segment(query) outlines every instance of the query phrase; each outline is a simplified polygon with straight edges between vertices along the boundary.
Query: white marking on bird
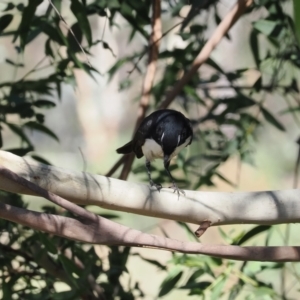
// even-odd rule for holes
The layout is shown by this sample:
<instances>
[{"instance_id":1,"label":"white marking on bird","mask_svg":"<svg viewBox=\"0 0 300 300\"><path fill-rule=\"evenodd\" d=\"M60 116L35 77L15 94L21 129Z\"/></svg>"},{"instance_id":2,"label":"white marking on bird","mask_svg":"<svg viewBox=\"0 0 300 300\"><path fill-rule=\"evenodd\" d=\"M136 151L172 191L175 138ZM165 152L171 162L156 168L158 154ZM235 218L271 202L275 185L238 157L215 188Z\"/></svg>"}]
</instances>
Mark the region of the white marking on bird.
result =
<instances>
[{"instance_id":1,"label":"white marking on bird","mask_svg":"<svg viewBox=\"0 0 300 300\"><path fill-rule=\"evenodd\" d=\"M144 144L142 147L142 151L147 160L151 162L157 158L163 158L164 156L163 150L162 148L155 140L151 139L146 139Z\"/></svg>"},{"instance_id":2,"label":"white marking on bird","mask_svg":"<svg viewBox=\"0 0 300 300\"><path fill-rule=\"evenodd\" d=\"M184 143L179 146L175 148L174 152L170 155L170 159L171 159L176 156L177 156L179 152L189 144L191 140L191 137L188 137Z\"/></svg>"}]
</instances>

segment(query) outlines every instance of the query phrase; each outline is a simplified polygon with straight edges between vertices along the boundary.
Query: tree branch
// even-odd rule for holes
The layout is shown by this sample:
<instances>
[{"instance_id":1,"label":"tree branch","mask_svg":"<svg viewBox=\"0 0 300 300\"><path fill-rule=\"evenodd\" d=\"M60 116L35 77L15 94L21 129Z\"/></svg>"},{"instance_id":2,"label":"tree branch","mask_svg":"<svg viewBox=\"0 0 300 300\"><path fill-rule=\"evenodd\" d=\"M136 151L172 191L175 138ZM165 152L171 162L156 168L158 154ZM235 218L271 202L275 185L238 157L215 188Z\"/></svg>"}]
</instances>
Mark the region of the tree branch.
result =
<instances>
[{"instance_id":1,"label":"tree branch","mask_svg":"<svg viewBox=\"0 0 300 300\"><path fill-rule=\"evenodd\" d=\"M191 223L200 225L205 221L210 222L210 226L215 226L229 224L274 224L300 222L300 190L223 193L224 192L185 191L186 196L182 196L178 199L171 189L163 188L160 192L144 184L139 184L82 172L71 171L30 161L26 158L22 158L5 151L0 151L0 189L12 192L35 195L39 194L38 189L31 189L21 183L25 180L19 181L14 177L8 179L7 171L3 168L8 168L15 173L49 191L43 191L43 197L47 198L51 192L65 198L74 203L86 205L96 205L104 208L161 218ZM71 203L55 198L57 204L62 206L78 216L94 221L94 215Z\"/></svg>"},{"instance_id":2,"label":"tree branch","mask_svg":"<svg viewBox=\"0 0 300 300\"><path fill-rule=\"evenodd\" d=\"M141 232L110 221L98 216L93 223L87 224L81 221L61 216L36 212L11 206L7 204L0 203L0 217L4 219L30 227L34 229L43 231L66 238L82 242L88 243L110 245L117 245L154 248L163 250L176 251L183 253L211 255L210 256L237 260L270 261L284 262L287 261L300 261L300 247L248 247L215 245L203 245L199 243L191 242L183 242L163 237L147 234Z\"/></svg>"},{"instance_id":3,"label":"tree branch","mask_svg":"<svg viewBox=\"0 0 300 300\"><path fill-rule=\"evenodd\" d=\"M168 92L164 101L160 104L159 109L167 108L174 99L182 90L185 85L196 73L202 64L208 59L212 52L221 40L228 32L230 29L241 16L250 5L252 4L253 0L238 0L234 7L232 9L225 17L215 30L213 34L204 46L201 51L195 59L191 67L175 85L170 92Z\"/></svg>"},{"instance_id":4,"label":"tree branch","mask_svg":"<svg viewBox=\"0 0 300 300\"><path fill-rule=\"evenodd\" d=\"M249 247L214 245L203 245L198 243L188 242L183 242L167 238L143 233L137 230L129 228L111 221L87 211L86 210L71 203L65 199L42 188L11 171L1 166L0 171L2 179L0 182L3 189L7 190L22 186L24 191L30 192L44 197L52 202L57 204L80 216L80 218L76 219L50 214L36 212L12 206L4 203L0 203L0 217L4 219L66 238L83 242L96 244L147 247L184 253L199 254L203 254L216 257L240 260L271 261L300 261L300 247ZM38 164L42 172L49 175L55 168L46 165ZM123 192L116 190L114 184L108 182L112 198L114 193ZM18 162L23 161L32 174L35 165L26 163L21 157ZM65 186L69 186L56 172L54 177ZM57 189L52 180L46 176L45 180L53 189ZM97 185L101 195L105 196L106 192L101 185ZM253 207L249 214L257 214L259 208ZM35 174L32 178L41 182L42 176ZM298 201L298 196L292 208L297 211L295 205ZM70 184L70 173L65 178ZM173 199L173 208L176 208L175 199ZM283 213L290 215L290 211L287 210ZM11 166L14 167L19 164L14 164L12 160ZM88 186L89 181L85 181L85 187ZM83 178L87 179L88 174L84 174ZM212 202L214 202L214 197L209 197ZM115 180L126 184L130 184L123 181ZM119 194L123 199L124 202L124 194ZM256 207L261 199L257 199ZM259 198L259 192L254 194ZM113 203L114 199L107 198ZM78 186L79 181L75 180L76 184ZM280 199L278 199L278 205L280 206ZM130 196L130 192L127 191L127 195ZM273 193L279 196L279 192ZM1 160L1 165L3 165L3 160ZM250 203L252 199L247 199ZM233 194L231 197L234 200Z\"/></svg>"},{"instance_id":5,"label":"tree branch","mask_svg":"<svg viewBox=\"0 0 300 300\"><path fill-rule=\"evenodd\" d=\"M142 95L139 106L138 111L138 115L136 123L133 134L134 135L137 129L141 122L145 117L146 111L149 105L150 99L151 90L153 85L157 64L159 49L160 41L162 33L161 18L161 13L160 0L152 0L152 8L153 12L152 19L152 30L149 42L150 47L149 50L149 59L147 68L143 83L142 91ZM119 178L125 180L126 180L129 174L135 157L134 153L127 156L122 170Z\"/></svg>"}]
</instances>

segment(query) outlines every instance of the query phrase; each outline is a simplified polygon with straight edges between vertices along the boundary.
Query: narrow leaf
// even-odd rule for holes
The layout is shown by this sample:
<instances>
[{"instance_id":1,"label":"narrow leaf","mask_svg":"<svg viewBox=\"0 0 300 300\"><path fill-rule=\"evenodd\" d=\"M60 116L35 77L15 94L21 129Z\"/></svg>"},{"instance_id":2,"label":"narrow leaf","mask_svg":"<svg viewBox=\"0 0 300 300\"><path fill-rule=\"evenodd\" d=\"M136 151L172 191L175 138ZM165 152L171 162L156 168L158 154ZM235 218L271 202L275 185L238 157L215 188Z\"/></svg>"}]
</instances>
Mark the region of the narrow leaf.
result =
<instances>
[{"instance_id":1,"label":"narrow leaf","mask_svg":"<svg viewBox=\"0 0 300 300\"><path fill-rule=\"evenodd\" d=\"M71 7L70 5L71 10L75 16L81 29L87 40L89 45L93 44L92 43L92 35L90 25L87 17L86 10L83 4L77 0L72 0L71 3Z\"/></svg>"},{"instance_id":2,"label":"narrow leaf","mask_svg":"<svg viewBox=\"0 0 300 300\"><path fill-rule=\"evenodd\" d=\"M38 100L34 102L33 105L39 108L52 108L56 106L57 105L53 102L48 100Z\"/></svg>"},{"instance_id":3,"label":"narrow leaf","mask_svg":"<svg viewBox=\"0 0 300 300\"><path fill-rule=\"evenodd\" d=\"M1 33L8 27L11 22L13 18L13 15L9 14L7 14L0 17L0 33Z\"/></svg>"},{"instance_id":4,"label":"narrow leaf","mask_svg":"<svg viewBox=\"0 0 300 300\"><path fill-rule=\"evenodd\" d=\"M58 137L48 128L45 126L39 123L33 121L29 121L22 126L27 127L31 129L39 131L46 134L50 136L54 139L58 141L59 141Z\"/></svg>"},{"instance_id":5,"label":"narrow leaf","mask_svg":"<svg viewBox=\"0 0 300 300\"><path fill-rule=\"evenodd\" d=\"M30 146L32 146L31 142L30 141L26 135L23 131L22 128L21 128L17 125L10 123L6 123L8 122L4 123L9 127L11 131L12 131L21 138L21 140L25 142Z\"/></svg>"},{"instance_id":6,"label":"narrow leaf","mask_svg":"<svg viewBox=\"0 0 300 300\"><path fill-rule=\"evenodd\" d=\"M298 45L300 42L300 1L298 0L293 0L294 14L294 18L295 28L298 40Z\"/></svg>"},{"instance_id":7,"label":"narrow leaf","mask_svg":"<svg viewBox=\"0 0 300 300\"><path fill-rule=\"evenodd\" d=\"M251 34L250 35L250 45L254 59L255 63L257 68L259 68L260 59L259 58L258 38L258 35L256 30L252 30Z\"/></svg>"},{"instance_id":8,"label":"narrow leaf","mask_svg":"<svg viewBox=\"0 0 300 300\"><path fill-rule=\"evenodd\" d=\"M300 106L295 106L297 107L291 107L284 110L280 111L280 114L284 114L298 112L300 111Z\"/></svg>"},{"instance_id":9,"label":"narrow leaf","mask_svg":"<svg viewBox=\"0 0 300 300\"><path fill-rule=\"evenodd\" d=\"M264 19L260 20L259 20L253 23L253 27L255 28L262 33L268 36L272 33L275 28L277 24L277 22L268 20L262 20Z\"/></svg>"},{"instance_id":10,"label":"narrow leaf","mask_svg":"<svg viewBox=\"0 0 300 300\"><path fill-rule=\"evenodd\" d=\"M142 256L138 253L135 253L131 255L138 256L143 260L157 267L161 270L165 271L167 269L165 265L163 265L159 262L155 260L151 259L148 259Z\"/></svg>"},{"instance_id":11,"label":"narrow leaf","mask_svg":"<svg viewBox=\"0 0 300 300\"><path fill-rule=\"evenodd\" d=\"M45 234L40 232L38 232L38 235L41 242L44 246L47 251L53 254L55 254L57 253L57 249L54 242Z\"/></svg>"},{"instance_id":12,"label":"narrow leaf","mask_svg":"<svg viewBox=\"0 0 300 300\"><path fill-rule=\"evenodd\" d=\"M285 131L285 127L272 115L269 111L262 107L261 106L261 111L263 115L266 120L267 121L278 129L282 131Z\"/></svg>"},{"instance_id":13,"label":"narrow leaf","mask_svg":"<svg viewBox=\"0 0 300 300\"><path fill-rule=\"evenodd\" d=\"M30 30L30 26L36 10L39 5L44 1L42 0L31 0L27 2L29 3L28 4L24 9L22 14L22 18L19 26L18 33L14 40L16 39L18 35L20 36L21 44L21 49L25 49L24 48L26 44L28 34Z\"/></svg>"},{"instance_id":14,"label":"narrow leaf","mask_svg":"<svg viewBox=\"0 0 300 300\"><path fill-rule=\"evenodd\" d=\"M164 296L170 292L175 286L180 279L183 273L183 272L179 270L175 270L174 272L170 273L161 285L161 288L158 296L160 297Z\"/></svg>"},{"instance_id":15,"label":"narrow leaf","mask_svg":"<svg viewBox=\"0 0 300 300\"><path fill-rule=\"evenodd\" d=\"M183 228L189 236L191 236L195 241L199 242L199 240L195 235L195 234L186 223L178 221L177 220L177 224Z\"/></svg>"},{"instance_id":16,"label":"narrow leaf","mask_svg":"<svg viewBox=\"0 0 300 300\"><path fill-rule=\"evenodd\" d=\"M269 225L260 225L255 227L249 231L235 244L240 245L241 245L256 235L261 233L270 229L272 227Z\"/></svg>"},{"instance_id":17,"label":"narrow leaf","mask_svg":"<svg viewBox=\"0 0 300 300\"><path fill-rule=\"evenodd\" d=\"M2 132L1 133L2 129L0 125L0 147L1 149L3 145Z\"/></svg>"},{"instance_id":18,"label":"narrow leaf","mask_svg":"<svg viewBox=\"0 0 300 300\"><path fill-rule=\"evenodd\" d=\"M53 165L45 159L40 156L34 154L30 156L32 157L32 158L37 161L44 164L49 165Z\"/></svg>"},{"instance_id":19,"label":"narrow leaf","mask_svg":"<svg viewBox=\"0 0 300 300\"><path fill-rule=\"evenodd\" d=\"M28 147L26 148L17 148L5 149L5 151L10 152L18 156L22 157L24 156L29 152L33 151L33 147Z\"/></svg>"},{"instance_id":20,"label":"narrow leaf","mask_svg":"<svg viewBox=\"0 0 300 300\"><path fill-rule=\"evenodd\" d=\"M18 67L24 67L24 64L22 63L16 63L9 59L5 59L5 62L11 65Z\"/></svg>"}]
</instances>

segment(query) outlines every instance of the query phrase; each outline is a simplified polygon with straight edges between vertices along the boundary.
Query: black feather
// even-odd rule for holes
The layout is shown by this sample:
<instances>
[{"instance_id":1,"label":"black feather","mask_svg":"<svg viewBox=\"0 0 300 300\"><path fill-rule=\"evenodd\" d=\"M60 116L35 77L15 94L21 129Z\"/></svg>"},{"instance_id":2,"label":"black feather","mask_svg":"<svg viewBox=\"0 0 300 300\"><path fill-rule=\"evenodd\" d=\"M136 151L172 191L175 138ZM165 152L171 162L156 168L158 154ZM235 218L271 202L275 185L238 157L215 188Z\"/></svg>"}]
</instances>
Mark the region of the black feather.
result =
<instances>
[{"instance_id":1,"label":"black feather","mask_svg":"<svg viewBox=\"0 0 300 300\"><path fill-rule=\"evenodd\" d=\"M117 149L116 152L120 154L128 154L132 152L133 150L132 145L133 147L133 141L131 141L129 142L123 146Z\"/></svg>"}]
</instances>

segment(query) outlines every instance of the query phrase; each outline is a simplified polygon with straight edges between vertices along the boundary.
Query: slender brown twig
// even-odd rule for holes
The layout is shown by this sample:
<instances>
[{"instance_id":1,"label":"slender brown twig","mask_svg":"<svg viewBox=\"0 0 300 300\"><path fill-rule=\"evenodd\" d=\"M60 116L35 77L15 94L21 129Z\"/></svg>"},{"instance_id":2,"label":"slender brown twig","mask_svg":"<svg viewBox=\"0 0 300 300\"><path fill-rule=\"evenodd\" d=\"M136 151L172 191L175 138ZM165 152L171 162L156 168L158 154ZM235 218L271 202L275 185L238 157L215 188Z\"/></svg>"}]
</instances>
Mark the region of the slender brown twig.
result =
<instances>
[{"instance_id":1,"label":"slender brown twig","mask_svg":"<svg viewBox=\"0 0 300 300\"><path fill-rule=\"evenodd\" d=\"M91 67L91 64L86 53L78 40L72 29L67 23L63 17L53 3L52 0L48 0L50 4L53 8L55 12L59 17L65 26L69 31L78 45L84 55L86 59L87 64Z\"/></svg>"},{"instance_id":2,"label":"slender brown twig","mask_svg":"<svg viewBox=\"0 0 300 300\"><path fill-rule=\"evenodd\" d=\"M126 158L126 157L124 154L111 168L105 175L105 176L110 177L113 175L124 162Z\"/></svg>"},{"instance_id":3,"label":"slender brown twig","mask_svg":"<svg viewBox=\"0 0 300 300\"><path fill-rule=\"evenodd\" d=\"M152 20L152 31L150 37L149 44L152 45L149 49L149 58L146 72L143 83L142 91L142 95L139 106L137 115L138 115L136 123L133 134L134 134L141 122L144 118L149 105L150 99L151 90L153 85L156 70L159 51L159 41L161 38L162 33L161 16L161 11L160 0L153 0L152 9L153 9ZM128 176L132 166L134 159L134 153L131 153L127 158L124 164L123 168L121 172L120 179L126 180Z\"/></svg>"},{"instance_id":4,"label":"slender brown twig","mask_svg":"<svg viewBox=\"0 0 300 300\"><path fill-rule=\"evenodd\" d=\"M250 5L252 4L253 0L238 0L234 7L232 9L225 17L216 29L213 34L210 38L206 43L192 64L190 70L186 72L183 76L167 94L164 101L160 104L159 109L167 108L174 99L181 91L185 85L196 73L200 67L209 57L211 53L230 29L236 22Z\"/></svg>"}]
</instances>

